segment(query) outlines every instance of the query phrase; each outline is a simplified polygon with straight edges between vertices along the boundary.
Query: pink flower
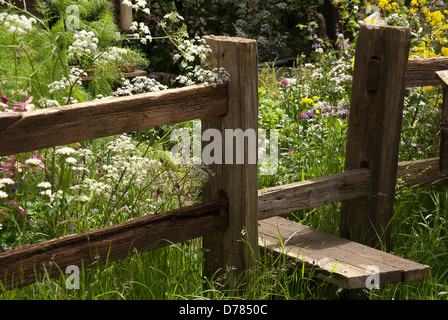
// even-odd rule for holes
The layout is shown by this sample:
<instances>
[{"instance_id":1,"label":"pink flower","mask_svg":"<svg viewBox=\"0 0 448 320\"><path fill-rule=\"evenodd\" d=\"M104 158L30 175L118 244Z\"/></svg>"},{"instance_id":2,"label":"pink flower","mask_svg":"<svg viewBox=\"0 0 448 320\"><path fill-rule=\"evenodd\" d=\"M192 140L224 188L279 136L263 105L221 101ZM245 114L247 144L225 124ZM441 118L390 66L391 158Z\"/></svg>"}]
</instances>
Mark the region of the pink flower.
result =
<instances>
[{"instance_id":1,"label":"pink flower","mask_svg":"<svg viewBox=\"0 0 448 320\"><path fill-rule=\"evenodd\" d=\"M18 210L21 216L24 217L25 217L25 209L21 206L18 204L18 202L16 198L14 201L8 201L8 204L15 206Z\"/></svg>"},{"instance_id":2,"label":"pink flower","mask_svg":"<svg viewBox=\"0 0 448 320\"><path fill-rule=\"evenodd\" d=\"M284 79L282 79L280 83L281 86L286 86L290 83L289 82L286 78Z\"/></svg>"},{"instance_id":3,"label":"pink flower","mask_svg":"<svg viewBox=\"0 0 448 320\"><path fill-rule=\"evenodd\" d=\"M32 97L29 101L28 98L28 93L26 89L25 90L25 95L24 102L17 102L13 100L11 100L13 105L20 106L18 107L13 107L13 111L15 112L20 110L22 111L26 111L34 108L33 102L32 101Z\"/></svg>"},{"instance_id":4,"label":"pink flower","mask_svg":"<svg viewBox=\"0 0 448 320\"><path fill-rule=\"evenodd\" d=\"M3 163L0 164L0 169L1 167L3 177L9 177L17 175L18 169L16 165L17 160L15 156L12 156L11 158Z\"/></svg>"},{"instance_id":5,"label":"pink flower","mask_svg":"<svg viewBox=\"0 0 448 320\"><path fill-rule=\"evenodd\" d=\"M8 103L8 98L0 92L0 96L1 100L4 104Z\"/></svg>"},{"instance_id":6,"label":"pink flower","mask_svg":"<svg viewBox=\"0 0 448 320\"><path fill-rule=\"evenodd\" d=\"M25 90L25 95L24 102L18 102L8 98L0 92L0 97L3 104L0 106L6 111L11 111L15 112L20 111L26 111L31 110L35 108L31 97L28 101L28 93L26 89ZM6 104L11 101L12 106L19 106L17 107L12 107L12 110L8 108L10 108L11 107Z\"/></svg>"}]
</instances>

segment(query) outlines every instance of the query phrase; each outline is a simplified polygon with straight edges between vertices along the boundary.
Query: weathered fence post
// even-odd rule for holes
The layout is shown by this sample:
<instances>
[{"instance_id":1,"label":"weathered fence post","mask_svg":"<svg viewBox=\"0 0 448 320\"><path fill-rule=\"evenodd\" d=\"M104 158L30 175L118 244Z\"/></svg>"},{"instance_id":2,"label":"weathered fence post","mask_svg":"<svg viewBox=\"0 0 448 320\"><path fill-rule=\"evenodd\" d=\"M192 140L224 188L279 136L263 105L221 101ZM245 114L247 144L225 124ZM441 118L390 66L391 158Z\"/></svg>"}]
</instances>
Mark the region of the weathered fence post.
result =
<instances>
[{"instance_id":1,"label":"weathered fence post","mask_svg":"<svg viewBox=\"0 0 448 320\"><path fill-rule=\"evenodd\" d=\"M257 62L257 41L247 39L211 36L206 38L208 44L212 50L211 61L214 66L225 68L230 75L230 81L228 87L228 115L221 117L202 120L202 131L209 129L217 129L221 134L222 150L214 150L216 156L221 151L221 156L212 166L214 175L210 182L204 187L204 200L217 198L219 191L225 191L229 199L229 226L227 231L213 234L203 238L204 257L204 276L215 279L219 276L223 282L228 280L227 285L232 288L232 281L252 267L258 246L258 184L257 151L258 127L258 85ZM241 165L237 162L240 150L238 142L244 140L244 161ZM247 135L247 139L242 138Z\"/></svg>"},{"instance_id":2,"label":"weathered fence post","mask_svg":"<svg viewBox=\"0 0 448 320\"><path fill-rule=\"evenodd\" d=\"M121 31L124 32L128 30L131 25L133 18L133 12L131 7L127 5L123 4L123 0L119 0L119 4L120 22Z\"/></svg>"},{"instance_id":3,"label":"weathered fence post","mask_svg":"<svg viewBox=\"0 0 448 320\"><path fill-rule=\"evenodd\" d=\"M401 132L404 97L406 86L406 75L410 43L410 32L407 28L383 26L362 25L357 42L346 152L345 169L350 170L361 168L371 168L371 186L370 195L342 202L340 229L341 236L376 247L382 244L390 248L390 232L388 226L393 214L393 206L395 191L399 147Z\"/></svg>"},{"instance_id":4,"label":"weathered fence post","mask_svg":"<svg viewBox=\"0 0 448 320\"><path fill-rule=\"evenodd\" d=\"M448 173L448 70L436 71L437 78L439 79L443 89L443 102L442 107L440 128L441 132L440 152L439 169L444 173Z\"/></svg>"}]
</instances>

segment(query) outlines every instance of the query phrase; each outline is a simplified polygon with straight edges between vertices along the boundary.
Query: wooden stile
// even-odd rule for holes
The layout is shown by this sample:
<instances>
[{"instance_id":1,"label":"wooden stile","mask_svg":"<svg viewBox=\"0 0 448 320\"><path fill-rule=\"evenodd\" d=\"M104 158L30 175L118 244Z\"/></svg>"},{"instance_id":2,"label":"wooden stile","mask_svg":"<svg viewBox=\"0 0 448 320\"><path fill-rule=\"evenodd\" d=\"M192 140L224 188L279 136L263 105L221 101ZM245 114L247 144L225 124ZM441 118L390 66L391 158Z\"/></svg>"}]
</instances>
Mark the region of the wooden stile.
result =
<instances>
[{"instance_id":1,"label":"wooden stile","mask_svg":"<svg viewBox=\"0 0 448 320\"><path fill-rule=\"evenodd\" d=\"M257 229L258 215L258 199L257 195L258 187L258 168L256 163L250 164L248 158L258 155L248 155L248 143L244 143L244 164L236 164L235 157L236 148L232 149L225 145L226 137L225 129L242 130L253 130L258 137L258 81L257 58L257 43L253 40L234 38L209 36L205 38L212 50L211 61L216 67L224 67L230 75L230 81L228 87L228 112L226 116L204 119L202 123L202 130L217 129L221 134L223 144L222 149L222 164L212 164L214 176L204 188L204 199L209 200L214 199L220 191L224 190L229 199L229 227L226 231L203 237L203 242L205 262L204 269L204 275L209 278L222 277L223 281L228 280L231 287L232 281L253 266L258 245L258 233ZM233 163L229 163L229 156L234 159Z\"/></svg>"},{"instance_id":2,"label":"wooden stile","mask_svg":"<svg viewBox=\"0 0 448 320\"><path fill-rule=\"evenodd\" d=\"M212 49L211 62L218 67L223 67L230 73L230 83L215 87L200 85L154 93L109 99L29 112L0 114L0 156L29 151L202 118L202 131L217 129L222 136L222 149L214 151L222 155L222 162L210 165L215 175L203 188L204 203L163 214L134 219L119 225L21 247L0 254L0 280L6 288L33 283L46 269L51 276L58 276L67 265L87 266L125 258L134 251L141 252L203 236L204 260L204 276L210 279L219 277L230 288L236 279L254 266L259 246L304 261L306 265L321 267L323 276L332 275L334 283L350 289L365 287L367 277L365 267L373 263L381 268L382 283L419 280L428 277L429 267L399 258L360 244L323 233L276 216L300 210L341 201L341 234L346 238L376 246L382 242L389 249L390 231L386 228L391 217L397 177L405 186L444 183L448 178L438 167L448 153L441 152L441 158L421 160L397 164L404 92L406 86L437 85L436 72L448 68L448 58L408 60L410 34L408 29L382 26L378 29L369 29L363 25L358 39L346 155L345 172L297 183L258 190L258 177L257 154L250 154L249 141L244 142L244 164L235 163L239 151L226 145L229 136L237 130L247 134L251 129L257 138L258 115L257 43L253 40L210 36L205 38ZM279 245L279 236L288 242L288 248ZM444 74L439 74L444 82Z\"/></svg>"},{"instance_id":3,"label":"wooden stile","mask_svg":"<svg viewBox=\"0 0 448 320\"><path fill-rule=\"evenodd\" d=\"M357 44L347 142L345 170L351 170L368 167L371 171L371 188L369 196L343 201L342 205L340 229L343 237L359 242L376 246L382 243L388 248L390 243L390 232L387 227L392 216L396 179L399 147L406 80L406 75L410 42L410 31L406 28L384 26L378 29L368 29L366 25L362 25L359 35Z\"/></svg>"}]
</instances>

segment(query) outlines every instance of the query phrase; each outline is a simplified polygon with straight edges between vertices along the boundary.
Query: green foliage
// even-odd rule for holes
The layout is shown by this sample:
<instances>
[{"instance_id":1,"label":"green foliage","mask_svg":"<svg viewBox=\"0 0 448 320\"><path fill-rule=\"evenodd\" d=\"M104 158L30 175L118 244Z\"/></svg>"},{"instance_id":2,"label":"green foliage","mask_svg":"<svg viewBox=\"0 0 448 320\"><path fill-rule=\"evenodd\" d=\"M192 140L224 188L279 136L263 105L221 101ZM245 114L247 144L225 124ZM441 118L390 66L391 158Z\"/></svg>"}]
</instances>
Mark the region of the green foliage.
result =
<instances>
[{"instance_id":1,"label":"green foliage","mask_svg":"<svg viewBox=\"0 0 448 320\"><path fill-rule=\"evenodd\" d=\"M279 57L285 58L294 57L307 46L307 42L301 30L295 27L299 23L307 23L312 16L313 4L317 4L321 1L291 1L275 0L263 1L257 0L203 1L199 0L189 1L150 1L151 16L141 16L140 20L150 25L161 21L164 15L174 10L184 17L191 39L196 35L201 36L209 34L235 36L256 39L258 43L260 61L269 61ZM148 47L149 56L153 57L152 65L158 71L170 71L169 66L160 64L157 59L172 51L167 44L160 43L156 47ZM160 35L160 29L156 27L152 30L154 36Z\"/></svg>"}]
</instances>

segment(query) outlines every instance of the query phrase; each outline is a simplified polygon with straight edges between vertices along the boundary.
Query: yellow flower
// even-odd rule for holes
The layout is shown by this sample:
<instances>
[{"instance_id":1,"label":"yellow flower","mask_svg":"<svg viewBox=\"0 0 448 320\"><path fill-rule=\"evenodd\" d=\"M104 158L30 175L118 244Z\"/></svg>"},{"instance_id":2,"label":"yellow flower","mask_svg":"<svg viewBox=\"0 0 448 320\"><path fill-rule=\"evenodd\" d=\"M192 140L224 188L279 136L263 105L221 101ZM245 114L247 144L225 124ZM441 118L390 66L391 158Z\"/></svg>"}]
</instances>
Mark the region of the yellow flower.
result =
<instances>
[{"instance_id":1,"label":"yellow flower","mask_svg":"<svg viewBox=\"0 0 448 320\"><path fill-rule=\"evenodd\" d=\"M448 48L444 47L441 49L441 52L442 56L448 56Z\"/></svg>"},{"instance_id":2,"label":"yellow flower","mask_svg":"<svg viewBox=\"0 0 448 320\"><path fill-rule=\"evenodd\" d=\"M318 96L314 96L312 97L314 100L318 100L320 98Z\"/></svg>"},{"instance_id":3,"label":"yellow flower","mask_svg":"<svg viewBox=\"0 0 448 320\"><path fill-rule=\"evenodd\" d=\"M300 104L309 104L314 105L314 101L312 99L308 98L303 98L300 102Z\"/></svg>"}]
</instances>

